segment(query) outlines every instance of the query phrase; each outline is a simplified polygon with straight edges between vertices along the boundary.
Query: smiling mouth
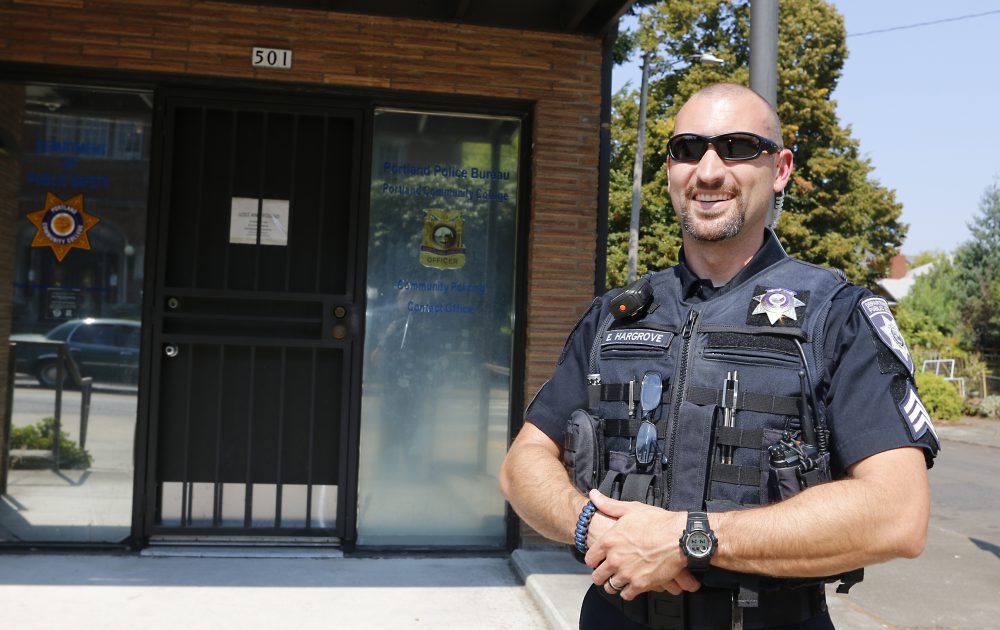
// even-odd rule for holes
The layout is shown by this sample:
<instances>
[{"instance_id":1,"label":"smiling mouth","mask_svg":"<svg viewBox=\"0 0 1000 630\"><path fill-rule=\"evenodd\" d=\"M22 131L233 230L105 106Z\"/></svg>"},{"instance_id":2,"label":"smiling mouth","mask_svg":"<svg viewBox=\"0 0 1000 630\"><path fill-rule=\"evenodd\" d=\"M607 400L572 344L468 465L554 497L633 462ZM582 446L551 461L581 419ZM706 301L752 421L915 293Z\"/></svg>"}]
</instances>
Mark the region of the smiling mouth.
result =
<instances>
[{"instance_id":1,"label":"smiling mouth","mask_svg":"<svg viewBox=\"0 0 1000 630\"><path fill-rule=\"evenodd\" d=\"M703 193L694 195L695 201L706 203L710 203L726 201L733 199L734 195L726 193L719 193L709 194Z\"/></svg>"}]
</instances>

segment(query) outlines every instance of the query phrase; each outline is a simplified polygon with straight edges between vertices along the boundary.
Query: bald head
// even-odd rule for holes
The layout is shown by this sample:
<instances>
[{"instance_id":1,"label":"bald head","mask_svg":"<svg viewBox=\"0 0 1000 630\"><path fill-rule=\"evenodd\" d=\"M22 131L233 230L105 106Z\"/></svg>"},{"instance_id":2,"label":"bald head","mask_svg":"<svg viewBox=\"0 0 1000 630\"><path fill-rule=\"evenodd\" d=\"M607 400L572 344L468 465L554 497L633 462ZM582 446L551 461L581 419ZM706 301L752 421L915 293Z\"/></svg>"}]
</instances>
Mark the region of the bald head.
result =
<instances>
[{"instance_id":1,"label":"bald head","mask_svg":"<svg viewBox=\"0 0 1000 630\"><path fill-rule=\"evenodd\" d=\"M719 243L725 243L725 252L738 251L744 264L760 246L774 194L784 188L792 171L793 159L791 151L781 148L780 122L774 110L767 101L748 88L737 84L721 83L711 85L694 94L680 110L675 118L674 137L695 135L691 159L670 158L667 162L668 185L674 210L681 222L686 252L708 251ZM768 138L779 144L777 152L754 144L759 153L748 159L726 157L727 151L720 152L716 142L727 143L730 139L729 134L747 133ZM692 140L680 139L683 146ZM719 278L727 280L726 273Z\"/></svg>"},{"instance_id":2,"label":"bald head","mask_svg":"<svg viewBox=\"0 0 1000 630\"><path fill-rule=\"evenodd\" d=\"M682 121L686 118L685 112L695 108L718 106L729 106L738 108L747 121L749 126L743 130L756 132L782 145L781 124L775 108L756 92L745 86L734 83L715 83L703 88L691 96L677 114L675 128L675 132L692 131L682 128Z\"/></svg>"}]
</instances>

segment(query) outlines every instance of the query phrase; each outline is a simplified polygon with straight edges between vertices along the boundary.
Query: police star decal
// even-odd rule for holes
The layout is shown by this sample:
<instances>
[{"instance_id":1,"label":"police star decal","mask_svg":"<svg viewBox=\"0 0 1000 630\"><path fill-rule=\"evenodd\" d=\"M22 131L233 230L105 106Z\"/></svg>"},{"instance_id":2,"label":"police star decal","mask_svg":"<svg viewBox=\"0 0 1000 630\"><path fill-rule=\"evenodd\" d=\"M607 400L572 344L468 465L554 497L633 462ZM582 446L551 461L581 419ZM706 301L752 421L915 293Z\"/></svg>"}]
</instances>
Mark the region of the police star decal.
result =
<instances>
[{"instance_id":1,"label":"police star decal","mask_svg":"<svg viewBox=\"0 0 1000 630\"><path fill-rule=\"evenodd\" d=\"M71 249L91 250L87 232L100 221L97 217L86 213L84 209L84 198L81 193L68 200L64 200L51 193L47 193L43 209L26 214L27 219L37 230L30 247L47 247L51 248L58 262L62 262Z\"/></svg>"},{"instance_id":2,"label":"police star decal","mask_svg":"<svg viewBox=\"0 0 1000 630\"><path fill-rule=\"evenodd\" d=\"M914 362L904 339L885 299L878 297L869 297L860 302L861 311L870 322L879 339L903 364L912 376L915 370Z\"/></svg>"},{"instance_id":3,"label":"police star decal","mask_svg":"<svg viewBox=\"0 0 1000 630\"><path fill-rule=\"evenodd\" d=\"M758 303L751 315L765 314L772 326L779 322L783 317L792 320L797 320L796 307L805 306L805 302L798 299L796 291L780 288L772 288L759 295L753 296L753 300Z\"/></svg>"}]
</instances>

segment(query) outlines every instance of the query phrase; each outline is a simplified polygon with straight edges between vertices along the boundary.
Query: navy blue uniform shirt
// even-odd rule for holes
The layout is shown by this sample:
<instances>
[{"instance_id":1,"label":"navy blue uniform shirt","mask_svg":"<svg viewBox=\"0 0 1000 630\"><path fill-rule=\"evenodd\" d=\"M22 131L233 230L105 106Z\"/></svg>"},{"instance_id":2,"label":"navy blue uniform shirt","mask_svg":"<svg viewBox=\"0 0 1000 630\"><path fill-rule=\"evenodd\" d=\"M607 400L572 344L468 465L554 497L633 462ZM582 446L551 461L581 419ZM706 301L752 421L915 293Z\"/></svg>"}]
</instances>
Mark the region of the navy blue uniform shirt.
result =
<instances>
[{"instance_id":1,"label":"navy blue uniform shirt","mask_svg":"<svg viewBox=\"0 0 1000 630\"><path fill-rule=\"evenodd\" d=\"M851 465L873 454L901 447L916 446L923 448L929 468L938 449L938 444L932 428L916 441L913 436L913 429L899 406L904 401L893 373L883 373L878 366L886 361L886 348L863 313L859 303L872 295L870 291L853 285L835 295L827 321L825 345L827 367L818 389L826 402L833 470L835 476L842 476ZM562 444L566 422L574 410L588 408L586 381L591 346L601 319L605 316L598 297L570 334L552 377L543 385L527 409L526 418L558 444ZM711 300L785 258L786 254L771 230L767 230L764 243L748 264L723 287L714 287L711 281L698 278L685 263L683 249L677 270L682 280L685 301L696 303Z\"/></svg>"}]
</instances>

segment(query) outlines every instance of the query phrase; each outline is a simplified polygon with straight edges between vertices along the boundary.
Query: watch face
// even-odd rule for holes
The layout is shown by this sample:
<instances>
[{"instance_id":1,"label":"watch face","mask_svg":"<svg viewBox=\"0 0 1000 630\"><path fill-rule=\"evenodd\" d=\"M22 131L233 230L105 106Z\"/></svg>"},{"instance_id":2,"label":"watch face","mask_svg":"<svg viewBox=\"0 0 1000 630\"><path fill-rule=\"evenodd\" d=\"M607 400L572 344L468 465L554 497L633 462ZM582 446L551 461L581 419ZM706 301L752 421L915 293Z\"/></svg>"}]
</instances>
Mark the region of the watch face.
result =
<instances>
[{"instance_id":1,"label":"watch face","mask_svg":"<svg viewBox=\"0 0 1000 630\"><path fill-rule=\"evenodd\" d=\"M699 558L705 557L709 555L712 549L712 542L708 534L702 531L694 531L687 537L686 544L686 549L690 555Z\"/></svg>"}]
</instances>

